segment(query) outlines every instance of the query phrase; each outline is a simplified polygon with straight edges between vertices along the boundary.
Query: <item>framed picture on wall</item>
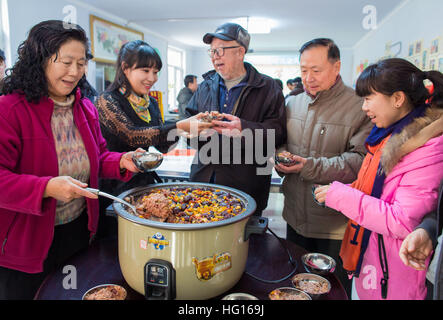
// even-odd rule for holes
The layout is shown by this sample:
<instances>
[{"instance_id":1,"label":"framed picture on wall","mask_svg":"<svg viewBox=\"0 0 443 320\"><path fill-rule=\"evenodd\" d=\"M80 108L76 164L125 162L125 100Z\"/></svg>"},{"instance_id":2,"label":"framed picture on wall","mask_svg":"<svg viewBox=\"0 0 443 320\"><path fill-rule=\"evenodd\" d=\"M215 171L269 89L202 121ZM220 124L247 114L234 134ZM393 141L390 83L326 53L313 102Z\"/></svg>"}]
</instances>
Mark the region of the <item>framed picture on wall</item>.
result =
<instances>
[{"instance_id":1,"label":"framed picture on wall","mask_svg":"<svg viewBox=\"0 0 443 320\"><path fill-rule=\"evenodd\" d=\"M413 63L417 68L421 69L421 64L419 59L417 58L415 58Z\"/></svg>"},{"instance_id":2,"label":"framed picture on wall","mask_svg":"<svg viewBox=\"0 0 443 320\"><path fill-rule=\"evenodd\" d=\"M422 61L421 65L423 69L425 69L427 65L427 60L428 54L427 56L428 51L427 50L423 50L422 57Z\"/></svg>"},{"instance_id":3,"label":"framed picture on wall","mask_svg":"<svg viewBox=\"0 0 443 320\"><path fill-rule=\"evenodd\" d=\"M142 32L102 19L93 15L90 16L91 49L95 61L106 63L115 63L121 46L128 42L135 40L144 40L144 36Z\"/></svg>"}]
</instances>

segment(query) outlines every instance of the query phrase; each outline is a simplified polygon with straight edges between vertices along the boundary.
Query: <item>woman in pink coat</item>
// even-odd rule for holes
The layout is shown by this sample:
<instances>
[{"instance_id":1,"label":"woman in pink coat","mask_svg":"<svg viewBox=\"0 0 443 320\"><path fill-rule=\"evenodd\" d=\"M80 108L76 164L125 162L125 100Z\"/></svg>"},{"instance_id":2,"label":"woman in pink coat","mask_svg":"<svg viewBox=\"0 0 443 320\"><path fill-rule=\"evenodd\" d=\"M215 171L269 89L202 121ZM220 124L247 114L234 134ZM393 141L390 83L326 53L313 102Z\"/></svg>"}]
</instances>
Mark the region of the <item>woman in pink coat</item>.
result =
<instances>
[{"instance_id":1,"label":"woman in pink coat","mask_svg":"<svg viewBox=\"0 0 443 320\"><path fill-rule=\"evenodd\" d=\"M423 72L404 59L388 59L370 66L364 70L357 82L356 93L366 99L362 108L375 125L366 142L367 150L376 150L367 154L356 182L351 185L334 182L327 186L321 186L315 190L316 199L350 218L340 254L345 263L349 262L352 255L357 257L354 264L348 263L348 271L353 277L353 299L424 299L426 295L425 277L427 271L418 271L404 265L399 256L399 251L402 241L422 220L425 215L436 209L438 194L438 187L443 176L443 75L436 71ZM434 93L430 94L423 82L426 78L434 84Z\"/></svg>"}]
</instances>

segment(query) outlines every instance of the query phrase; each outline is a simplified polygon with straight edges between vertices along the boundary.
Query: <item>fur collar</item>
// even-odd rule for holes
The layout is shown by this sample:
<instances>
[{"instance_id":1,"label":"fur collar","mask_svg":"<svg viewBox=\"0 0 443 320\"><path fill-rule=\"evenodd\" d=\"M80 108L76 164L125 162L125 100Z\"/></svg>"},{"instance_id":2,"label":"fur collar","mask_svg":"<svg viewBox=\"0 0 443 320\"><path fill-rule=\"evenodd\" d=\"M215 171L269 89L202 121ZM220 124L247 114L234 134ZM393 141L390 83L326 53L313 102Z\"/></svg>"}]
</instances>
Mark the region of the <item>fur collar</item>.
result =
<instances>
[{"instance_id":1,"label":"fur collar","mask_svg":"<svg viewBox=\"0 0 443 320\"><path fill-rule=\"evenodd\" d=\"M403 130L398 134L392 136L386 144L382 153L381 160L381 165L385 173L389 174L392 170L404 156L424 145L429 140L442 134L443 132L443 109L428 108L423 117L417 118L411 123L403 128Z\"/></svg>"}]
</instances>

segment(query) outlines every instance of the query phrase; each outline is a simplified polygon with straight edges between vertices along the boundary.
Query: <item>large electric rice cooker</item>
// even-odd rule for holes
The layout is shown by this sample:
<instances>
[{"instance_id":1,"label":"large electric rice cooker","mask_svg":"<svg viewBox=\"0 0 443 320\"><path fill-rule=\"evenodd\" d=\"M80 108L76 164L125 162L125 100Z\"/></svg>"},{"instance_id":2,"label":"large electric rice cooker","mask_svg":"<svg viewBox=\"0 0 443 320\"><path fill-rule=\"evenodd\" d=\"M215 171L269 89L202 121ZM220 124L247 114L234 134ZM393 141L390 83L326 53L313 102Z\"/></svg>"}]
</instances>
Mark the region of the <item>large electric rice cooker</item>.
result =
<instances>
[{"instance_id":1,"label":"large electric rice cooker","mask_svg":"<svg viewBox=\"0 0 443 320\"><path fill-rule=\"evenodd\" d=\"M132 189L123 193L118 197L140 207L147 195L154 193L164 193L170 197L169 204L174 214L164 222L151 220L143 215L134 214L121 203L114 202L113 207L118 216L118 251L120 267L126 282L135 290L149 299L207 299L218 296L232 288L239 280L244 272L248 255L248 238L251 233L263 233L267 227L267 220L252 216L256 208L256 204L253 198L245 193L235 189L219 185L200 183L162 183ZM157 209L149 206L144 212L148 215Z\"/></svg>"}]
</instances>

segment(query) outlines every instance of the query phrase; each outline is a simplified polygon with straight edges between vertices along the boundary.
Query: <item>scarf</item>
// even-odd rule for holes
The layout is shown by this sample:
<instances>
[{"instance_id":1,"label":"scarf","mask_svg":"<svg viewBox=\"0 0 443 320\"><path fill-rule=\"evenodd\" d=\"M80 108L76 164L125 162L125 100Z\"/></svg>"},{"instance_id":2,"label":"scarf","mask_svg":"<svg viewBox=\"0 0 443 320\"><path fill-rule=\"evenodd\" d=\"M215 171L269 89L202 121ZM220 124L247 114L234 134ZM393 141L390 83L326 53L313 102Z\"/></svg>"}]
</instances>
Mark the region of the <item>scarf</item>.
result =
<instances>
[{"instance_id":1,"label":"scarf","mask_svg":"<svg viewBox=\"0 0 443 320\"><path fill-rule=\"evenodd\" d=\"M128 98L127 98L131 106L138 116L143 120L148 123L152 122L151 121L151 116L149 111L149 107L150 103L149 95L145 95L141 97L132 92L131 93ZM120 88L120 93L125 94L126 90L124 87Z\"/></svg>"},{"instance_id":2,"label":"scarf","mask_svg":"<svg viewBox=\"0 0 443 320\"><path fill-rule=\"evenodd\" d=\"M428 105L424 105L413 109L410 113L387 128L379 128L374 126L365 143L366 148L368 152L363 162L356 181L351 184L352 187L364 193L376 198L380 198L382 193L384 183L386 176L380 164L381 157L383 149L390 137L401 132L405 126L409 124L415 119L423 116ZM368 244L371 231L364 228L354 221L349 219L340 250L340 257L343 263L343 267L349 274L358 277L363 259L364 254Z\"/></svg>"}]
</instances>

